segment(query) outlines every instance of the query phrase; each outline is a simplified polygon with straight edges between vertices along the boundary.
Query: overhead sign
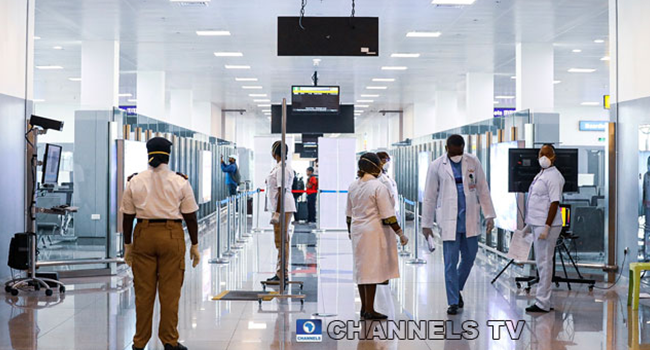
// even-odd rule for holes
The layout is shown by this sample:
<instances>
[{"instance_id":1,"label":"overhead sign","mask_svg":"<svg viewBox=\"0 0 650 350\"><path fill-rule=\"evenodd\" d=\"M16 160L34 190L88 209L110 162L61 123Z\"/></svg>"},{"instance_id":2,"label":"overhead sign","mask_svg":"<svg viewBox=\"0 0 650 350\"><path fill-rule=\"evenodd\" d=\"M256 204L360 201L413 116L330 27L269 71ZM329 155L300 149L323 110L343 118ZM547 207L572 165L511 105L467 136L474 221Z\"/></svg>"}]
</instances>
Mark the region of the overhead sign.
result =
<instances>
[{"instance_id":1,"label":"overhead sign","mask_svg":"<svg viewBox=\"0 0 650 350\"><path fill-rule=\"evenodd\" d=\"M603 132L607 130L608 121L580 121L579 124L579 130L582 131L590 131Z\"/></svg>"},{"instance_id":2,"label":"overhead sign","mask_svg":"<svg viewBox=\"0 0 650 350\"><path fill-rule=\"evenodd\" d=\"M494 117L502 117L514 114L516 111L516 109L514 108L494 108Z\"/></svg>"}]
</instances>

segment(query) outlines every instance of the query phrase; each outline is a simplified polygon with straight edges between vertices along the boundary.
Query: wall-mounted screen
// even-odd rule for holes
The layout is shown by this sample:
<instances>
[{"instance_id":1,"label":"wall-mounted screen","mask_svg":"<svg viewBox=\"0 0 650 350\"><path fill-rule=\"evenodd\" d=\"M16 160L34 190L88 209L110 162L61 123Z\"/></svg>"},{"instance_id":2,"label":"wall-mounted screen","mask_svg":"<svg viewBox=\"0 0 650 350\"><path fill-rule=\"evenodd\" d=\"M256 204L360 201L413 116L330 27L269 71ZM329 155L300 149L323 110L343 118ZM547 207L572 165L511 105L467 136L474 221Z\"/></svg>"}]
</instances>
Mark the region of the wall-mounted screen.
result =
<instances>
[{"instance_id":1,"label":"wall-mounted screen","mask_svg":"<svg viewBox=\"0 0 650 350\"><path fill-rule=\"evenodd\" d=\"M286 129L287 133L307 133L311 134L316 133L355 133L354 109L354 105L340 105L338 114L332 113L310 113L309 115L297 113L293 113L292 106L287 104L287 120ZM272 105L271 133L276 134L280 134L282 130L282 105Z\"/></svg>"},{"instance_id":2,"label":"wall-mounted screen","mask_svg":"<svg viewBox=\"0 0 650 350\"><path fill-rule=\"evenodd\" d=\"M338 113L339 111L340 88L337 86L292 86L292 107L293 113Z\"/></svg>"},{"instance_id":3,"label":"wall-mounted screen","mask_svg":"<svg viewBox=\"0 0 650 350\"><path fill-rule=\"evenodd\" d=\"M148 154L145 142L124 140L124 183L126 187L128 177L135 173L140 173L148 169Z\"/></svg>"},{"instance_id":4,"label":"wall-mounted screen","mask_svg":"<svg viewBox=\"0 0 650 350\"><path fill-rule=\"evenodd\" d=\"M212 152L205 150L201 151L200 174L200 203L205 203L211 201L212 197Z\"/></svg>"}]
</instances>

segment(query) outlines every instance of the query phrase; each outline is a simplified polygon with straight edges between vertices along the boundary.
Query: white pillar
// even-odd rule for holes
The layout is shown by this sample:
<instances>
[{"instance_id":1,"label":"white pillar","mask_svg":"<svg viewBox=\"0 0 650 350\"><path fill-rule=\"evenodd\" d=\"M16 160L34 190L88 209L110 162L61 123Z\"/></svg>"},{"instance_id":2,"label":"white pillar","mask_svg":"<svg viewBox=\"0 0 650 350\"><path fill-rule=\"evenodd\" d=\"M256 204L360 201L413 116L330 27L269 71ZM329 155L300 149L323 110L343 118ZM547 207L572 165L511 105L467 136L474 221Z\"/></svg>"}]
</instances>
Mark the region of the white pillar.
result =
<instances>
[{"instance_id":1,"label":"white pillar","mask_svg":"<svg viewBox=\"0 0 650 350\"><path fill-rule=\"evenodd\" d=\"M2 30L0 30L0 51L2 64L0 64L0 94L8 95L21 98L32 99L33 78L33 60L34 52L33 48L34 42L33 38L34 30L34 0L22 1L0 0L0 23L2 23ZM26 95L26 85L29 90ZM30 12L26 13L29 7Z\"/></svg>"},{"instance_id":2,"label":"white pillar","mask_svg":"<svg viewBox=\"0 0 650 350\"><path fill-rule=\"evenodd\" d=\"M223 138L222 116L222 112L220 107L214 103L211 103L211 135L219 138Z\"/></svg>"},{"instance_id":3,"label":"white pillar","mask_svg":"<svg viewBox=\"0 0 650 350\"><path fill-rule=\"evenodd\" d=\"M193 101L193 95L192 90L170 90L170 99L169 122L174 125L180 126L186 128L191 129L192 125Z\"/></svg>"},{"instance_id":4,"label":"white pillar","mask_svg":"<svg viewBox=\"0 0 650 350\"><path fill-rule=\"evenodd\" d=\"M119 87L119 41L85 41L82 43L81 64L81 104L83 108L94 109L108 110L119 105L118 93Z\"/></svg>"},{"instance_id":5,"label":"white pillar","mask_svg":"<svg viewBox=\"0 0 650 350\"><path fill-rule=\"evenodd\" d=\"M491 73L477 73L471 72L466 74L466 103L465 124L471 124L480 121L492 118L493 116L494 104L494 75Z\"/></svg>"},{"instance_id":6,"label":"white pillar","mask_svg":"<svg viewBox=\"0 0 650 350\"><path fill-rule=\"evenodd\" d=\"M199 101L194 101L193 105L192 120L192 124L191 129L205 134L210 135L212 130L212 123L211 118L212 106L211 102Z\"/></svg>"},{"instance_id":7,"label":"white pillar","mask_svg":"<svg viewBox=\"0 0 650 350\"><path fill-rule=\"evenodd\" d=\"M462 125L462 121L458 120L458 95L456 91L436 91L435 96L435 124L433 129L425 133L426 134L434 132L438 132Z\"/></svg>"},{"instance_id":8,"label":"white pillar","mask_svg":"<svg viewBox=\"0 0 650 350\"><path fill-rule=\"evenodd\" d=\"M516 48L516 106L517 110L531 109L536 112L553 112L554 106L554 53L552 44L548 43L543 44L535 43L517 43Z\"/></svg>"},{"instance_id":9,"label":"white pillar","mask_svg":"<svg viewBox=\"0 0 650 350\"><path fill-rule=\"evenodd\" d=\"M137 112L142 115L160 120L167 120L165 109L165 72L161 71L138 71L137 76Z\"/></svg>"}]
</instances>

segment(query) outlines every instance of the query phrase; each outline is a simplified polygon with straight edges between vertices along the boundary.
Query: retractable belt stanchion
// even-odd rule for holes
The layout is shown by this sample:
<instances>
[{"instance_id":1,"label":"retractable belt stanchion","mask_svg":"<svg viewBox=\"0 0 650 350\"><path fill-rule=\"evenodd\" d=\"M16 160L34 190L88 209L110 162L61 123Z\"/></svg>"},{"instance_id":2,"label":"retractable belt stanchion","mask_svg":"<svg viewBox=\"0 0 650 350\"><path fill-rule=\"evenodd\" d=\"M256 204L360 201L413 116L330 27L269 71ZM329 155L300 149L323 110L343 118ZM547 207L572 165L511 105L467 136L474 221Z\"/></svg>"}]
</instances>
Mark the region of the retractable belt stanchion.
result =
<instances>
[{"instance_id":1,"label":"retractable belt stanchion","mask_svg":"<svg viewBox=\"0 0 650 350\"><path fill-rule=\"evenodd\" d=\"M230 195L227 199L226 203L227 207L226 228L227 251L222 254L225 256L231 257L236 255L236 251L235 253L231 245L230 231L231 233L231 206L232 198Z\"/></svg>"},{"instance_id":2,"label":"retractable belt stanchion","mask_svg":"<svg viewBox=\"0 0 650 350\"><path fill-rule=\"evenodd\" d=\"M216 237L215 242L216 240L216 255L214 259L209 260L209 263L218 264L228 264L229 260L221 257L221 227L222 223L221 218L221 204L223 202L217 202L217 212Z\"/></svg>"},{"instance_id":3,"label":"retractable belt stanchion","mask_svg":"<svg viewBox=\"0 0 650 350\"><path fill-rule=\"evenodd\" d=\"M243 237L244 223L245 219L244 214L244 208L243 201L247 192L243 192L238 194L237 205L236 209L238 226L236 231L239 238L235 241L239 244L242 245L248 241Z\"/></svg>"},{"instance_id":4,"label":"retractable belt stanchion","mask_svg":"<svg viewBox=\"0 0 650 350\"><path fill-rule=\"evenodd\" d=\"M406 211L405 200L403 196L399 194L399 199L400 221L400 226L406 233ZM410 257L411 254L408 249L408 245L406 246L399 244L400 248L399 256L406 257Z\"/></svg>"},{"instance_id":5,"label":"retractable belt stanchion","mask_svg":"<svg viewBox=\"0 0 650 350\"><path fill-rule=\"evenodd\" d=\"M233 196L233 200L231 205L232 221L232 225L229 230L230 234L231 244L231 249L238 250L243 249L243 244L238 243L237 234L238 226L237 219L237 207L239 195L238 193L237 195Z\"/></svg>"},{"instance_id":6,"label":"retractable belt stanchion","mask_svg":"<svg viewBox=\"0 0 650 350\"><path fill-rule=\"evenodd\" d=\"M419 258L419 242L418 238L419 224L419 203L417 202L407 201L413 206L414 220L414 236L413 238L415 242L414 253L415 255L413 259L407 261L408 264L419 265L426 264L427 261Z\"/></svg>"},{"instance_id":7,"label":"retractable belt stanchion","mask_svg":"<svg viewBox=\"0 0 650 350\"><path fill-rule=\"evenodd\" d=\"M263 230L260 226L259 222L260 214L260 208L261 204L260 197L261 189L258 188L256 191L257 192L256 199L256 212L255 219L256 223L255 224L255 228L251 231L256 232L263 232Z\"/></svg>"},{"instance_id":8,"label":"retractable belt stanchion","mask_svg":"<svg viewBox=\"0 0 650 350\"><path fill-rule=\"evenodd\" d=\"M254 193L256 192L252 191L247 191L246 194L245 201L244 199L243 218L244 228L243 232L242 237L247 240L252 237L252 236L249 231L248 224L248 205L249 197Z\"/></svg>"},{"instance_id":9,"label":"retractable belt stanchion","mask_svg":"<svg viewBox=\"0 0 650 350\"><path fill-rule=\"evenodd\" d=\"M321 227L321 200L322 192L320 188L319 187L317 194L317 228L312 230L311 232L314 233L322 233L326 231Z\"/></svg>"}]
</instances>

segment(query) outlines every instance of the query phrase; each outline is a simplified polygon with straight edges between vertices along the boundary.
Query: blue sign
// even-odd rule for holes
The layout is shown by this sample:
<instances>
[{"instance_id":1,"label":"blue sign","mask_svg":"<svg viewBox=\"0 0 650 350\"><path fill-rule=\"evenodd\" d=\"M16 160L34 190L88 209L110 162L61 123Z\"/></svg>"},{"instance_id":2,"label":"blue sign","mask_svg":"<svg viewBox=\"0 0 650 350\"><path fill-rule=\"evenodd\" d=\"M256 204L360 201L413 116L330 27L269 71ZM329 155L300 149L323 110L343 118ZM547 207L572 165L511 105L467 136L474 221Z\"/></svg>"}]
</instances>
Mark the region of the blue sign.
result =
<instances>
[{"instance_id":1,"label":"blue sign","mask_svg":"<svg viewBox=\"0 0 650 350\"><path fill-rule=\"evenodd\" d=\"M137 106L119 106L119 108L125 111L127 115L137 115Z\"/></svg>"},{"instance_id":2,"label":"blue sign","mask_svg":"<svg viewBox=\"0 0 650 350\"><path fill-rule=\"evenodd\" d=\"M502 117L514 114L516 111L516 109L514 108L494 108L494 117Z\"/></svg>"},{"instance_id":3,"label":"blue sign","mask_svg":"<svg viewBox=\"0 0 650 350\"><path fill-rule=\"evenodd\" d=\"M603 132L607 130L607 126L608 122L606 121L580 121L579 124L579 130L582 131L592 131Z\"/></svg>"},{"instance_id":4,"label":"blue sign","mask_svg":"<svg viewBox=\"0 0 650 350\"><path fill-rule=\"evenodd\" d=\"M318 319L296 319L296 342L322 342L322 320Z\"/></svg>"}]
</instances>

